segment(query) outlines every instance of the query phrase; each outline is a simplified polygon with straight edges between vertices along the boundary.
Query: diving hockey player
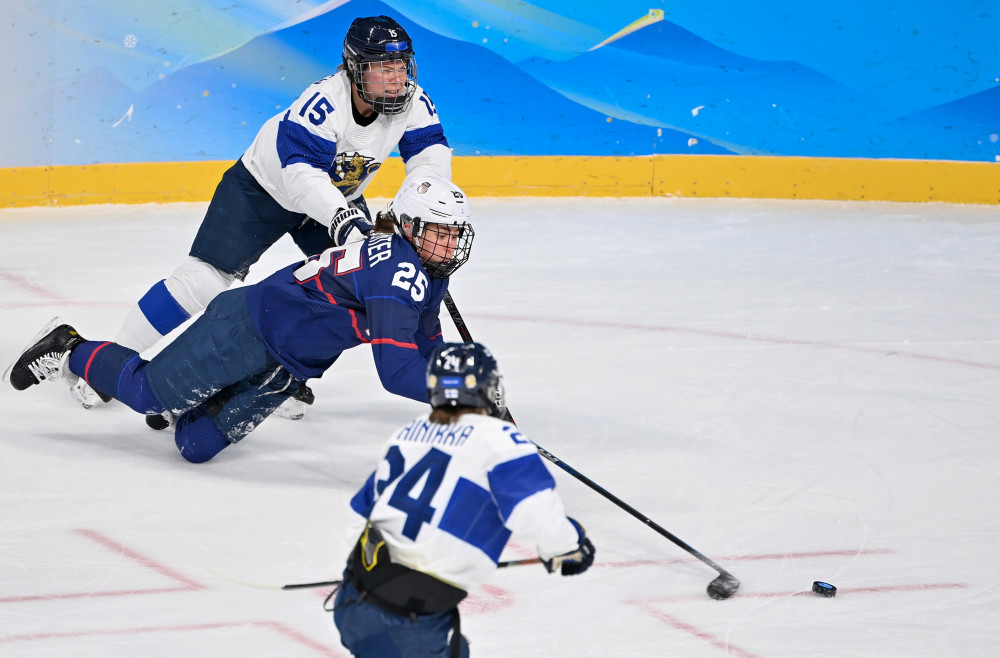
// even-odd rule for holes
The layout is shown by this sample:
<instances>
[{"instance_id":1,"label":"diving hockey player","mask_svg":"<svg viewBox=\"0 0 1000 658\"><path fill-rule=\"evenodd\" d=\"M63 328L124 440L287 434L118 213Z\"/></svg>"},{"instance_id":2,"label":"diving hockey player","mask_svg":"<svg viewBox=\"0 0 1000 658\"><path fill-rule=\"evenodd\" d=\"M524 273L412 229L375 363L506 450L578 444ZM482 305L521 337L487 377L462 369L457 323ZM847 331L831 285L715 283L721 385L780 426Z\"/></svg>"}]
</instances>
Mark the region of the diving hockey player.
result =
<instances>
[{"instance_id":1,"label":"diving hockey player","mask_svg":"<svg viewBox=\"0 0 1000 658\"><path fill-rule=\"evenodd\" d=\"M295 391L299 382L321 376L346 349L370 343L381 383L390 392L426 403L425 374L430 353L442 342L439 310L451 276L469 257L474 234L468 201L459 187L440 177L413 178L396 195L367 238L328 249L319 255L280 270L258 283L225 291L211 302L204 313L150 361L143 360L136 351L113 342L86 342L71 326L57 323L19 357L4 375L18 391L40 382L62 378L72 385L77 378L143 414L176 414L175 441L185 460L203 463L248 434Z\"/></svg>"}]
</instances>

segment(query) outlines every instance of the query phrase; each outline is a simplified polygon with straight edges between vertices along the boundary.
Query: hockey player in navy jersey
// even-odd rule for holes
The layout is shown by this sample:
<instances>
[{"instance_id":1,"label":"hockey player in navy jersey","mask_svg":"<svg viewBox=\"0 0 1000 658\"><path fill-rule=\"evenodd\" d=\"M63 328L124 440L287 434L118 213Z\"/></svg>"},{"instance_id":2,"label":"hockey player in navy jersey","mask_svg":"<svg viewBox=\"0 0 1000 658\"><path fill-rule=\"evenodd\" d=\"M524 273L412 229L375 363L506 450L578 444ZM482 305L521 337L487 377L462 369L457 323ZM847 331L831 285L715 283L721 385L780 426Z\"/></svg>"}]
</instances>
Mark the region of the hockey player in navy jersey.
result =
<instances>
[{"instance_id":1,"label":"hockey player in navy jersey","mask_svg":"<svg viewBox=\"0 0 1000 658\"><path fill-rule=\"evenodd\" d=\"M512 423L503 421L504 403L502 380L494 358L486 348L476 343L447 343L437 348L428 366L426 385L432 410L397 430L383 448L381 460L350 504L365 527L350 556L334 604L334 619L344 646L358 658L390 658L424 656L469 656L468 645L459 630L457 605L469 591L483 584L493 572L510 535L533 544L547 571L570 575L584 573L593 563L595 550L580 524L566 516L553 479L534 445Z\"/></svg>"},{"instance_id":2,"label":"hockey player in navy jersey","mask_svg":"<svg viewBox=\"0 0 1000 658\"><path fill-rule=\"evenodd\" d=\"M287 232L307 257L348 242L362 227L371 226L363 192L393 149L398 148L408 177L432 174L451 180L451 153L432 100L417 83L417 67L412 41L404 28L392 18L381 16L356 19L346 33L343 49L343 70L309 86L291 106L266 122L242 157L223 175L192 245L190 253L168 277L152 286L128 313L115 341L141 353L203 309L208 302L238 279L243 280L262 254ZM87 409L100 399L81 381L73 390L74 398Z\"/></svg>"},{"instance_id":3,"label":"hockey player in navy jersey","mask_svg":"<svg viewBox=\"0 0 1000 658\"><path fill-rule=\"evenodd\" d=\"M278 271L257 284L234 288L218 295L195 322L148 362L135 351L114 342L84 341L72 327L55 320L3 375L19 391L46 380L62 379L73 386L77 378L142 413L176 415L175 440L182 455L191 462L205 462L229 445L242 439L296 390L298 382L321 376L345 350L369 343L381 382L388 391L426 403L425 374L430 353L442 342L439 310L451 274L468 260L474 235L468 200L457 186L441 177L414 178L401 189L368 235Z\"/></svg>"}]
</instances>

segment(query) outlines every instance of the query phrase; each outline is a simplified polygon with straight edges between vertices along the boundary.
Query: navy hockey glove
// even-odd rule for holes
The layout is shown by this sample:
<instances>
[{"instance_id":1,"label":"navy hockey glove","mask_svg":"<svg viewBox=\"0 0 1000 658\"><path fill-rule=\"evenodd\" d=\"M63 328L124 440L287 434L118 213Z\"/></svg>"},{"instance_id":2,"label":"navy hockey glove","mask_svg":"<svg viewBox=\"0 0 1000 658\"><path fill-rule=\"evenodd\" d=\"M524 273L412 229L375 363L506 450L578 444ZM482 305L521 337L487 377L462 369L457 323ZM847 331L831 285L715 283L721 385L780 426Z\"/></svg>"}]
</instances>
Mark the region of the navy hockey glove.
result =
<instances>
[{"instance_id":1,"label":"navy hockey glove","mask_svg":"<svg viewBox=\"0 0 1000 658\"><path fill-rule=\"evenodd\" d=\"M561 575L566 576L577 575L583 573L594 563L595 549L591 541L586 537L583 527L574 519L567 517L576 529L579 537L579 543L577 548L569 552L554 557L548 560L542 560L549 574L560 568Z\"/></svg>"},{"instance_id":2,"label":"navy hockey glove","mask_svg":"<svg viewBox=\"0 0 1000 658\"><path fill-rule=\"evenodd\" d=\"M361 210L357 208L351 207L336 211L329 228L329 234L333 241L335 246L341 246L362 238L372 230L373 226Z\"/></svg>"}]
</instances>

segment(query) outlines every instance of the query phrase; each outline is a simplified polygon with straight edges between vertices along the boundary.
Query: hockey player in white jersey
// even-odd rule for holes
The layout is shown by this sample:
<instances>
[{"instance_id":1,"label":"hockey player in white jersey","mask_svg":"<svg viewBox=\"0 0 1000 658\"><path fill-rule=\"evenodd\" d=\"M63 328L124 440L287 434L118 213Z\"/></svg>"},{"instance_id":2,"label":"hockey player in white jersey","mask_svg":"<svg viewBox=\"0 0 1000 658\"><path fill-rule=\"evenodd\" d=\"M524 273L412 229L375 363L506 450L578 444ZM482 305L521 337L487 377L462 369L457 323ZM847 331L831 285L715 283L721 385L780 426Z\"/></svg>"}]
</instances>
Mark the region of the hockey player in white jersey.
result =
<instances>
[{"instance_id":1,"label":"hockey player in white jersey","mask_svg":"<svg viewBox=\"0 0 1000 658\"><path fill-rule=\"evenodd\" d=\"M427 385L432 410L395 432L384 448L379 465L350 503L352 508L367 524L350 556L334 604L334 619L344 646L358 658L384 658L422 656L469 656L468 643L461 637L457 606L468 592L484 583L493 573L509 536L533 544L547 571L570 575L584 573L593 563L595 550L580 524L566 516L553 479L536 448L512 423L501 420L504 410L502 380L490 351L478 343L447 343L438 348L428 366Z\"/></svg>"},{"instance_id":2,"label":"hockey player in white jersey","mask_svg":"<svg viewBox=\"0 0 1000 658\"><path fill-rule=\"evenodd\" d=\"M356 18L345 35L342 70L309 86L291 106L266 122L242 157L223 175L186 259L165 279L153 285L129 312L115 342L141 353L202 309L237 279L244 280L252 264L287 232L307 257L356 239L371 226L363 193L374 175L396 147L404 163L407 176L434 175L451 180L451 153L432 100L417 83L417 66L412 42L405 29L389 16ZM98 402L97 394L82 381L74 389L74 397L86 408ZM309 398L304 386L302 398Z\"/></svg>"}]
</instances>

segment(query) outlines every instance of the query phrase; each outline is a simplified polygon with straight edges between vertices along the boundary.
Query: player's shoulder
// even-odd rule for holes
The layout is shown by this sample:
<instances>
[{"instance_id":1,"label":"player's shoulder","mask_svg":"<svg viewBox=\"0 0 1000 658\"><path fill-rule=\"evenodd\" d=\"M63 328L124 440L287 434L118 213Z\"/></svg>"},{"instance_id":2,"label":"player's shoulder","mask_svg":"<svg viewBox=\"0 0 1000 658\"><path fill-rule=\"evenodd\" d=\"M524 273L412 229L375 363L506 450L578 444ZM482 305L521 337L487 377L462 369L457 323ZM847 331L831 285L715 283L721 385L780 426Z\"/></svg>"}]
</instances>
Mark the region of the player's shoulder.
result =
<instances>
[{"instance_id":1,"label":"player's shoulder","mask_svg":"<svg viewBox=\"0 0 1000 658\"><path fill-rule=\"evenodd\" d=\"M430 278L411 244L398 234L372 233L363 242L361 246L369 290L373 294L397 297L416 307L425 303Z\"/></svg>"},{"instance_id":2,"label":"player's shoulder","mask_svg":"<svg viewBox=\"0 0 1000 658\"><path fill-rule=\"evenodd\" d=\"M465 413L458 422L466 423L474 427L476 432L494 445L498 451L515 452L521 452L524 447L529 448L529 453L533 447L532 442L523 435L513 423L493 416L474 413Z\"/></svg>"},{"instance_id":3,"label":"player's shoulder","mask_svg":"<svg viewBox=\"0 0 1000 658\"><path fill-rule=\"evenodd\" d=\"M320 79L312 83L306 90L320 91L320 90L327 93L339 95L350 91L350 83L345 71L339 71L335 73Z\"/></svg>"},{"instance_id":4,"label":"player's shoulder","mask_svg":"<svg viewBox=\"0 0 1000 658\"><path fill-rule=\"evenodd\" d=\"M423 87L416 85L410 104L406 112L401 115L409 126L439 123L439 119L436 107L428 93Z\"/></svg>"},{"instance_id":5,"label":"player's shoulder","mask_svg":"<svg viewBox=\"0 0 1000 658\"><path fill-rule=\"evenodd\" d=\"M413 99L418 99L423 96L424 97L430 98L428 91L424 87L419 84L416 84L415 87Z\"/></svg>"},{"instance_id":6,"label":"player's shoulder","mask_svg":"<svg viewBox=\"0 0 1000 658\"><path fill-rule=\"evenodd\" d=\"M349 83L343 73L338 73L314 82L304 89L296 101L290 106L287 119L318 128L334 126L342 127L346 120L351 119L351 100Z\"/></svg>"}]
</instances>

